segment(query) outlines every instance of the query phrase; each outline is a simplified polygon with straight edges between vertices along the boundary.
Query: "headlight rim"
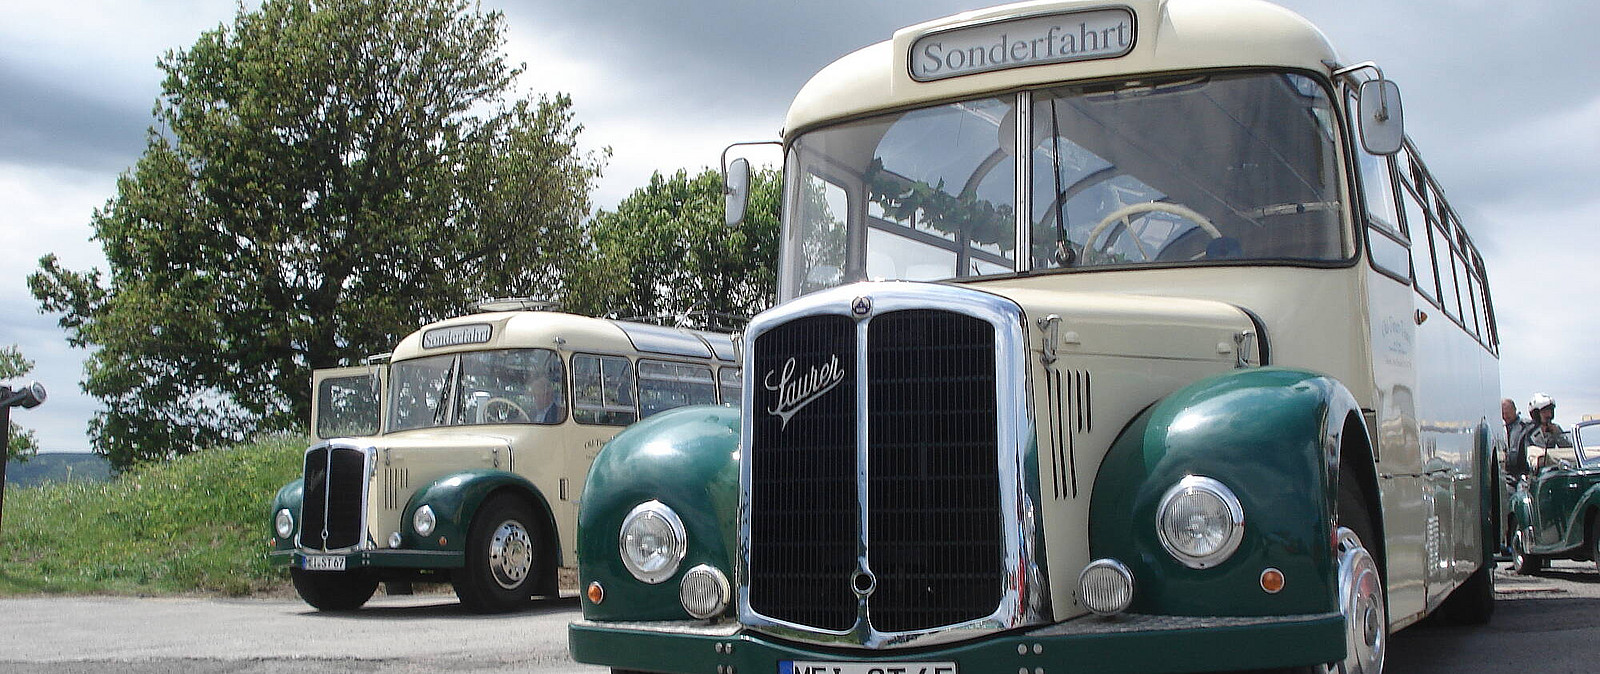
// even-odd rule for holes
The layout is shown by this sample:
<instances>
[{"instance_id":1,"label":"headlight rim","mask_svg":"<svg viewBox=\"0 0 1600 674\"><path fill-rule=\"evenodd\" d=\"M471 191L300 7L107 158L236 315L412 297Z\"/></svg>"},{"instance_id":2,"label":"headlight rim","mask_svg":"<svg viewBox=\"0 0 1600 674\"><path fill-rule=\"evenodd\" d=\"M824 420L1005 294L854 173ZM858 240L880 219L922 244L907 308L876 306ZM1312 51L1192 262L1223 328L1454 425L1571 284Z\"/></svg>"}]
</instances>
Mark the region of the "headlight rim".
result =
<instances>
[{"instance_id":1,"label":"headlight rim","mask_svg":"<svg viewBox=\"0 0 1600 674\"><path fill-rule=\"evenodd\" d=\"M1219 480L1204 475L1187 475L1167 490L1160 499L1154 522L1159 541L1170 556L1187 567L1194 569L1211 569L1232 557L1243 541L1245 519L1241 503L1232 490ZM1168 537L1166 528L1163 523L1170 508L1178 496L1192 489L1207 493L1221 501L1228 512L1228 519L1231 525L1228 535L1216 550L1208 554L1197 556L1181 551Z\"/></svg>"},{"instance_id":2,"label":"headlight rim","mask_svg":"<svg viewBox=\"0 0 1600 674\"><path fill-rule=\"evenodd\" d=\"M665 582L675 576L688 552L688 540L686 530L681 519L671 507L655 499L637 505L624 517L619 527L617 537L618 553L623 565L634 578L647 584L659 584ZM677 543L671 550L667 563L658 569L650 570L638 567L628 553L627 541L631 524L637 520L646 516L659 518L667 524Z\"/></svg>"},{"instance_id":3,"label":"headlight rim","mask_svg":"<svg viewBox=\"0 0 1600 674\"><path fill-rule=\"evenodd\" d=\"M280 540L288 540L293 536L295 529L295 521L293 513L286 506L278 510L274 517L274 530Z\"/></svg>"},{"instance_id":4,"label":"headlight rim","mask_svg":"<svg viewBox=\"0 0 1600 674\"><path fill-rule=\"evenodd\" d=\"M412 530L420 537L428 537L437 529L438 521L437 515L430 505L424 504L415 510L411 519Z\"/></svg>"}]
</instances>

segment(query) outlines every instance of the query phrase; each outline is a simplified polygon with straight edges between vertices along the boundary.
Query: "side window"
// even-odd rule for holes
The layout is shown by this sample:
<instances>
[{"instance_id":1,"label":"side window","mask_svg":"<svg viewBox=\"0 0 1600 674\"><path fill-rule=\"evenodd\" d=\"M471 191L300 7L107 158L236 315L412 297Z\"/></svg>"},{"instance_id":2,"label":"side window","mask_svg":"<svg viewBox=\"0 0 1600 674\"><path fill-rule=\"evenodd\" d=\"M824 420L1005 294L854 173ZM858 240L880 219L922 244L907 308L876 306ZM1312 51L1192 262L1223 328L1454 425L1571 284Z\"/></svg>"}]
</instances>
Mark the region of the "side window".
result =
<instances>
[{"instance_id":1,"label":"side window","mask_svg":"<svg viewBox=\"0 0 1600 674\"><path fill-rule=\"evenodd\" d=\"M635 380L632 363L626 357L577 354L571 358L574 390L574 418L579 424L628 425L638 419L634 403Z\"/></svg>"},{"instance_id":2,"label":"side window","mask_svg":"<svg viewBox=\"0 0 1600 674\"><path fill-rule=\"evenodd\" d=\"M1373 225L1383 227L1393 232L1402 232L1396 205L1396 196L1393 185L1389 159L1384 156L1369 154L1358 142L1355 154L1362 183L1364 205L1368 220ZM1348 109L1354 118L1356 108L1355 99L1353 95L1349 97ZM1360 123L1358 119L1352 119L1352 130Z\"/></svg>"},{"instance_id":3,"label":"side window","mask_svg":"<svg viewBox=\"0 0 1600 674\"><path fill-rule=\"evenodd\" d=\"M1429 229L1437 257L1440 295L1439 299L1441 306L1447 314L1454 318L1459 318L1460 312L1455 276L1451 262L1452 254L1449 238L1438 226L1430 226Z\"/></svg>"},{"instance_id":4,"label":"side window","mask_svg":"<svg viewBox=\"0 0 1600 674\"><path fill-rule=\"evenodd\" d=\"M1469 273L1461 255L1457 254L1453 258L1457 277L1460 281L1460 298L1463 322L1467 330L1474 335L1481 335L1476 304L1477 284Z\"/></svg>"},{"instance_id":5,"label":"side window","mask_svg":"<svg viewBox=\"0 0 1600 674\"><path fill-rule=\"evenodd\" d=\"M713 378L710 366L651 360L639 360L639 370L640 413L642 417L648 417L659 412L687 405L706 404L717 404L717 381Z\"/></svg>"},{"instance_id":6,"label":"side window","mask_svg":"<svg viewBox=\"0 0 1600 674\"><path fill-rule=\"evenodd\" d=\"M722 404L736 408L741 407L742 369L734 367L724 367L718 371L718 382Z\"/></svg>"},{"instance_id":7,"label":"side window","mask_svg":"<svg viewBox=\"0 0 1600 674\"><path fill-rule=\"evenodd\" d=\"M1428 233L1430 229L1427 216L1415 193L1407 186L1402 192L1405 218L1412 244L1411 250L1414 287L1430 301L1437 303L1438 290L1432 238Z\"/></svg>"},{"instance_id":8,"label":"side window","mask_svg":"<svg viewBox=\"0 0 1600 674\"><path fill-rule=\"evenodd\" d=\"M316 435L323 439L345 436L363 436L376 434L379 430L380 410L379 378L374 374L331 377L321 380L316 392L316 404L318 409Z\"/></svg>"}]
</instances>

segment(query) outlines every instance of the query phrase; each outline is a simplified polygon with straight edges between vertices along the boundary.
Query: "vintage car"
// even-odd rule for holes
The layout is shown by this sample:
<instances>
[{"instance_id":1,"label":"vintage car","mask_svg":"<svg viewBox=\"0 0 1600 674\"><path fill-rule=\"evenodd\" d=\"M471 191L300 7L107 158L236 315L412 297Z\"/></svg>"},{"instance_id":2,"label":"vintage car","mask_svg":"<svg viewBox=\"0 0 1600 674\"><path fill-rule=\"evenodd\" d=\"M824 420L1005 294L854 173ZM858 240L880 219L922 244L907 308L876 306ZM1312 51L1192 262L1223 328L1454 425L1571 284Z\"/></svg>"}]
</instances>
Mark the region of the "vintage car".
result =
<instances>
[{"instance_id":1,"label":"vintage car","mask_svg":"<svg viewBox=\"0 0 1600 674\"><path fill-rule=\"evenodd\" d=\"M1513 567L1519 574L1533 574L1546 567L1550 559L1600 560L1600 486L1600 419L1582 421L1568 432L1571 446L1547 449L1529 448L1529 459L1534 465L1527 478L1514 486L1509 513Z\"/></svg>"}]
</instances>

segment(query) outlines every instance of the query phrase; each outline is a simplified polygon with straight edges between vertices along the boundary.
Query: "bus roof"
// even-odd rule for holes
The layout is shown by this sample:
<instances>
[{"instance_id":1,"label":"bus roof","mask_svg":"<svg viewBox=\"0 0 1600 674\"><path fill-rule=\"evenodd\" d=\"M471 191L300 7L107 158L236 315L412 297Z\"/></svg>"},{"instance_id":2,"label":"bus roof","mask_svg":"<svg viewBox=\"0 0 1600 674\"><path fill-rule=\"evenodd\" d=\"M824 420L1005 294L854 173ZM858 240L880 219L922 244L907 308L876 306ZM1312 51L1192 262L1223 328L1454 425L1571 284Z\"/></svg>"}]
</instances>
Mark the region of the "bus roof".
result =
<instances>
[{"instance_id":1,"label":"bus roof","mask_svg":"<svg viewBox=\"0 0 1600 674\"><path fill-rule=\"evenodd\" d=\"M729 335L582 316L552 311L507 311L474 314L452 318L430 324L402 339L393 352L392 362L438 354L501 348L563 348L567 350L603 353L639 353L732 361L732 341Z\"/></svg>"},{"instance_id":2,"label":"bus roof","mask_svg":"<svg viewBox=\"0 0 1600 674\"><path fill-rule=\"evenodd\" d=\"M1329 64L1337 62L1336 53L1323 34L1297 13L1261 0L1128 0L1110 3L1103 0L1036 0L971 11L901 29L891 39L846 55L818 72L799 92L789 110L784 127L786 138L821 123L937 101L954 100L1059 82L1207 68L1268 67L1330 72ZM986 72L918 82L911 72L914 45L928 54L929 42L917 43L920 38L1015 19L1052 16L1061 17L1062 33L1051 34L1066 39L1066 31L1078 28L1077 16L1059 16L1098 10L1102 13L1132 13L1134 43L1125 55L1096 56L1067 62L999 67ZM993 47L1025 49L1001 26L989 32Z\"/></svg>"}]
</instances>

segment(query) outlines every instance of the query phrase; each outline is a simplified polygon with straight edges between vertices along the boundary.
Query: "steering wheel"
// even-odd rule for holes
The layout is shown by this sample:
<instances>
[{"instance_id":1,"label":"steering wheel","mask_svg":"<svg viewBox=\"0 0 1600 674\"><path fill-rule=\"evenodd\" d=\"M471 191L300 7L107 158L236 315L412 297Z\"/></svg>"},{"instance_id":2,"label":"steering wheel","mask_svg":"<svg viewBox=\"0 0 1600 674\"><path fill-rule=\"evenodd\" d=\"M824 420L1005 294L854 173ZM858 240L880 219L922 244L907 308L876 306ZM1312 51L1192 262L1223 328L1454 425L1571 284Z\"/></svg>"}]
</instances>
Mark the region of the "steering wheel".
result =
<instances>
[{"instance_id":1,"label":"steering wheel","mask_svg":"<svg viewBox=\"0 0 1600 674\"><path fill-rule=\"evenodd\" d=\"M1142 202L1128 205L1115 210L1107 215L1091 230L1083 245L1086 258L1096 239L1115 223L1121 223L1125 227L1134 216L1150 212L1161 212L1179 216L1195 223L1214 239L1224 238L1222 234L1210 220L1203 215L1186 206L1168 202ZM1131 238L1145 261L1153 260L1136 235Z\"/></svg>"},{"instance_id":2,"label":"steering wheel","mask_svg":"<svg viewBox=\"0 0 1600 674\"><path fill-rule=\"evenodd\" d=\"M483 402L483 416L486 423L496 424L501 423L514 423L520 421L531 421L531 418L523 408L512 400L502 397L495 397Z\"/></svg>"}]
</instances>

